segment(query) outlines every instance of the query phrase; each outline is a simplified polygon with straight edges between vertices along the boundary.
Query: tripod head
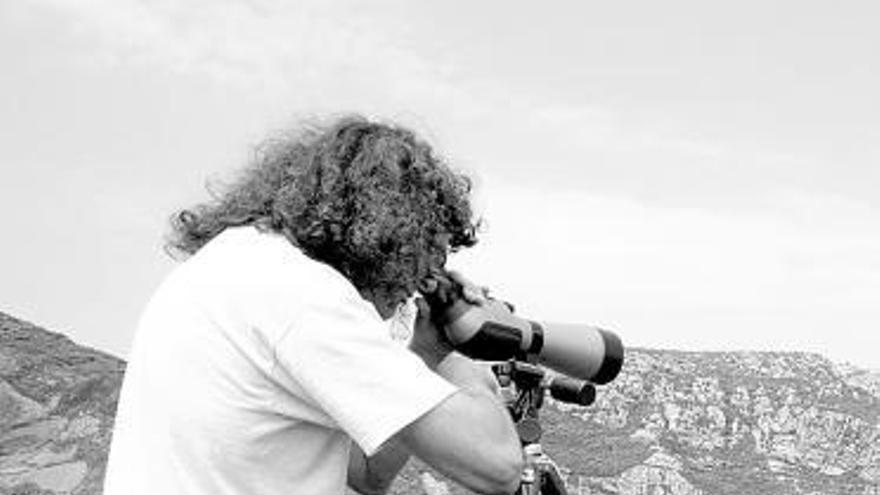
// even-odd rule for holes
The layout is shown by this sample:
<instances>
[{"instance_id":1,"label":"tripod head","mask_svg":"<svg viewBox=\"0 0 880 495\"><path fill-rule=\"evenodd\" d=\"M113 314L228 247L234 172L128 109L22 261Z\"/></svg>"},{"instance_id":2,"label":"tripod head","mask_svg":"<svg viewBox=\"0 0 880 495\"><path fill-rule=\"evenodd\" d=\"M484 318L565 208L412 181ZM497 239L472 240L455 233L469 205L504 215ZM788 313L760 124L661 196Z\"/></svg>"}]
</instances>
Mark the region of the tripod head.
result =
<instances>
[{"instance_id":1,"label":"tripod head","mask_svg":"<svg viewBox=\"0 0 880 495\"><path fill-rule=\"evenodd\" d=\"M501 386L508 390L515 387L515 395L509 398L507 406L513 420L522 445L525 464L517 494L522 495L567 495L567 489L565 480L559 467L549 456L545 455L539 442L543 432L539 419L539 411L542 406L545 395L549 390L551 397L564 402L587 406L595 400L595 387L588 382L551 374L541 367L532 363L515 360L493 365L493 371Z\"/></svg>"},{"instance_id":2,"label":"tripod head","mask_svg":"<svg viewBox=\"0 0 880 495\"><path fill-rule=\"evenodd\" d=\"M595 387L589 382L552 374L542 367L535 364L516 360L511 360L491 366L500 385L508 388L512 385L515 389L515 395L508 400L508 409L514 422L523 445L538 443L543 432L538 419L538 413L543 404L545 395L548 391L551 397L562 402L586 406L592 404L596 395Z\"/></svg>"}]
</instances>

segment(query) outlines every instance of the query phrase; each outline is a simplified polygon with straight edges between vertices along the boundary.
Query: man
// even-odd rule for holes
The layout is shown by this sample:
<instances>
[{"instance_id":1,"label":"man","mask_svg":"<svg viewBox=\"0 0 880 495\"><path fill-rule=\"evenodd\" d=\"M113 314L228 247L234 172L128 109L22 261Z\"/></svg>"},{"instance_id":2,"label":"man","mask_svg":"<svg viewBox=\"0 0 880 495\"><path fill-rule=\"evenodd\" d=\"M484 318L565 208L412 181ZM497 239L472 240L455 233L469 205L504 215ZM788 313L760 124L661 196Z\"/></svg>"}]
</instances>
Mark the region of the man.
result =
<instances>
[{"instance_id":1,"label":"man","mask_svg":"<svg viewBox=\"0 0 880 495\"><path fill-rule=\"evenodd\" d=\"M447 253L475 244L475 229L468 197L470 181L450 169L408 130L351 116L326 127L311 127L267 144L244 173L212 201L175 215L169 248L187 257L160 286L145 310L136 333L121 393L105 483L105 495L163 494L298 495L344 493L345 483L365 495L384 493L411 453L468 488L483 493L510 493L517 487L522 463L520 446L511 421L487 369L455 353L441 332L432 325L428 306L421 300L408 349L391 340L387 321L429 273L443 269ZM480 304L479 291L469 291L473 303Z\"/></svg>"}]
</instances>

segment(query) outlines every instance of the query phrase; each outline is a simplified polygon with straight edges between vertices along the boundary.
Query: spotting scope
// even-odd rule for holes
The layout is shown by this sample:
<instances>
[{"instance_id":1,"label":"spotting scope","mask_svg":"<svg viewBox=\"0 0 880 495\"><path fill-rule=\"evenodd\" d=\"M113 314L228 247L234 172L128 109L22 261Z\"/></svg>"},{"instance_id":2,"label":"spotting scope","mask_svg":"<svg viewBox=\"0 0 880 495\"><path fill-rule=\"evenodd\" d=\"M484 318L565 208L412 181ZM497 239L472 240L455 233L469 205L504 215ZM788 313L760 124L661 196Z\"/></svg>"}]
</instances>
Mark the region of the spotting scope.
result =
<instances>
[{"instance_id":1,"label":"spotting scope","mask_svg":"<svg viewBox=\"0 0 880 495\"><path fill-rule=\"evenodd\" d=\"M574 378L605 385L617 376L622 366L624 349L619 337L610 331L586 325L538 323L515 315L511 304L491 298L480 304L472 303L465 298L463 285L446 271L433 274L420 284L419 290L431 309L431 316L437 326L443 329L448 339L458 351L471 358L490 361L501 361L531 357L536 358L538 364Z\"/></svg>"}]
</instances>

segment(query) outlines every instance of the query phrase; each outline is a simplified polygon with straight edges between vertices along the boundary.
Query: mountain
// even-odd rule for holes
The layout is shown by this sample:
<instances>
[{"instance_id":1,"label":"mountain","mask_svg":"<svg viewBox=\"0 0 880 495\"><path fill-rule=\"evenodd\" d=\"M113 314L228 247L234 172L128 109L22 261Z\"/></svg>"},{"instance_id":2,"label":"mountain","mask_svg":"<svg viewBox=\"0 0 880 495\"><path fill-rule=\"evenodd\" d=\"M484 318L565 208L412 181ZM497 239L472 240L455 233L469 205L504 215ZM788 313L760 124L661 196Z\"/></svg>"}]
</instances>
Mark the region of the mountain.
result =
<instances>
[{"instance_id":1,"label":"mountain","mask_svg":"<svg viewBox=\"0 0 880 495\"><path fill-rule=\"evenodd\" d=\"M77 345L65 336L47 331L33 325L0 313L0 495L52 495L56 494L89 495L100 493L118 393L124 371L124 362L107 354Z\"/></svg>"},{"instance_id":2,"label":"mountain","mask_svg":"<svg viewBox=\"0 0 880 495\"><path fill-rule=\"evenodd\" d=\"M798 353L691 353L663 351L634 351L629 353L624 374L600 393L596 405L586 408L557 408L559 415L548 415L548 447L558 462L571 469L576 484L590 489L584 493L667 494L825 494L880 495L880 376L838 367L819 355Z\"/></svg>"},{"instance_id":3,"label":"mountain","mask_svg":"<svg viewBox=\"0 0 880 495\"><path fill-rule=\"evenodd\" d=\"M819 355L799 353L743 352L687 352L628 349L624 369L615 381L599 390L595 404L584 408L548 401L541 410L544 450L567 475L566 483L571 494L672 495L880 495L880 374L834 364ZM397 495L411 493L416 480L442 494L447 488L435 473L424 474L425 466L410 466L404 474L405 480ZM465 492L452 486L452 493Z\"/></svg>"},{"instance_id":4,"label":"mountain","mask_svg":"<svg viewBox=\"0 0 880 495\"><path fill-rule=\"evenodd\" d=\"M547 399L541 411L544 451L561 467L573 495L728 495L880 495L880 373L839 366L816 354L755 352L719 353L629 349L621 376L600 389L595 404L578 408ZM109 355L77 345L65 337L0 313L0 495L99 495L118 393L125 363ZM392 488L392 495L467 493L415 460L407 466Z\"/></svg>"}]
</instances>

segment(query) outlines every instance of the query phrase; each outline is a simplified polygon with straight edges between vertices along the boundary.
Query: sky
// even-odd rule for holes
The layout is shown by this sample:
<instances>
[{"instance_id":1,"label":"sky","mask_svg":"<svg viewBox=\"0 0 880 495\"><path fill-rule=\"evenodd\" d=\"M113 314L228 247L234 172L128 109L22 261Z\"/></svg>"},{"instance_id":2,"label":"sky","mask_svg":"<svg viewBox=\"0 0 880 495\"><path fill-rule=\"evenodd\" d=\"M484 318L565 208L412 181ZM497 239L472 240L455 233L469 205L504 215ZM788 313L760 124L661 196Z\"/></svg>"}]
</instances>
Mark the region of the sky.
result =
<instances>
[{"instance_id":1,"label":"sky","mask_svg":"<svg viewBox=\"0 0 880 495\"><path fill-rule=\"evenodd\" d=\"M472 175L477 185L475 203L484 221L480 244L451 258L450 264L516 306L519 313L532 319L596 325L616 331L627 346L689 350L775 350L819 352L837 361L880 370L880 154L880 6L874 2L611 2L317 1L24 0L0 3L0 216L0 309L121 357L127 354L138 316L158 284L176 265L161 249L169 215L206 199L205 181L221 182L249 160L260 141L303 120L354 112L412 127L454 166Z\"/></svg>"}]
</instances>

